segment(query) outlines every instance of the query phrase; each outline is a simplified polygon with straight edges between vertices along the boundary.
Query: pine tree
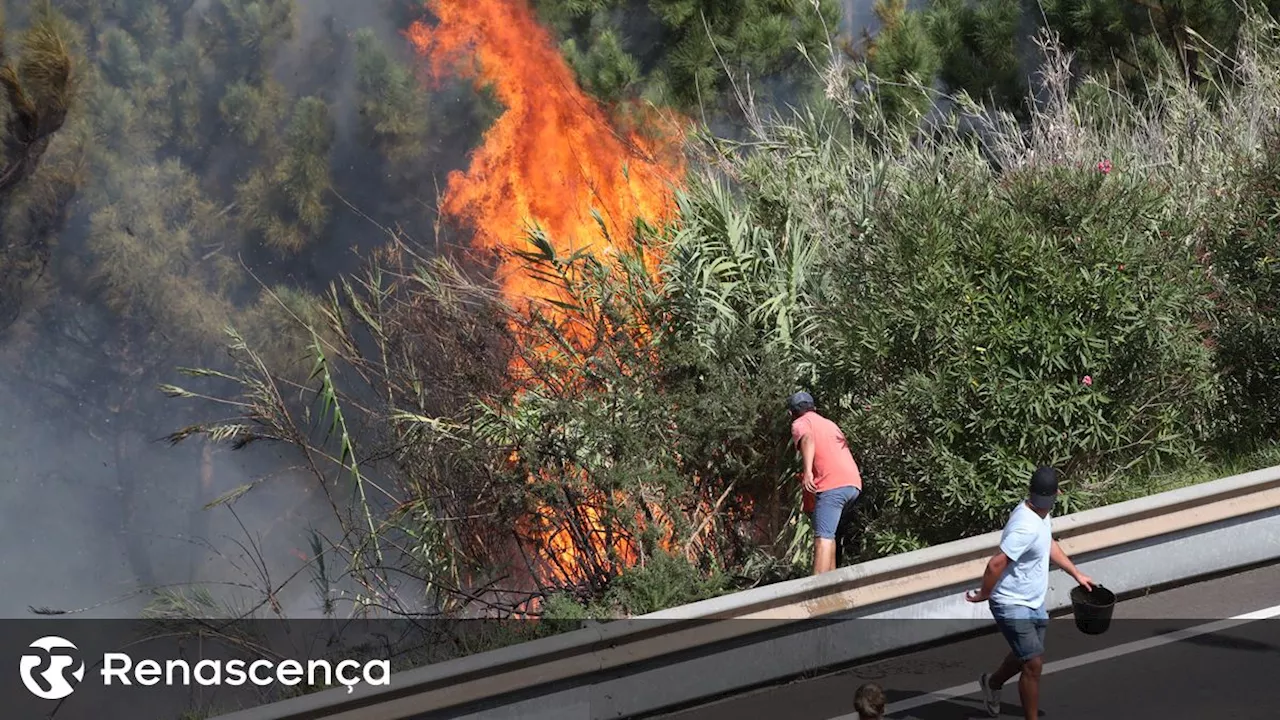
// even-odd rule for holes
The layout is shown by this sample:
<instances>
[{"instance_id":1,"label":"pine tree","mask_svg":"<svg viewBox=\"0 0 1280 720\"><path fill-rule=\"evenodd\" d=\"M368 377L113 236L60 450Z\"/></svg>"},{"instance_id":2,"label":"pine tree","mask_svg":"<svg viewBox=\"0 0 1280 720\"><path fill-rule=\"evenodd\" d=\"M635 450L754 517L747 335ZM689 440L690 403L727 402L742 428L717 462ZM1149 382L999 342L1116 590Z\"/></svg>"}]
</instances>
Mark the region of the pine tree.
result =
<instances>
[{"instance_id":1,"label":"pine tree","mask_svg":"<svg viewBox=\"0 0 1280 720\"><path fill-rule=\"evenodd\" d=\"M362 125L369 143L390 163L403 169L421 157L425 150L428 126L425 95L408 69L398 63L380 46L371 30L363 29L355 33L356 55L356 79Z\"/></svg>"},{"instance_id":2,"label":"pine tree","mask_svg":"<svg viewBox=\"0 0 1280 720\"><path fill-rule=\"evenodd\" d=\"M880 32L868 47L865 60L869 69L881 83L878 93L887 115L897 118L925 112L931 102L928 96L918 91L917 86L930 87L942 63L939 51L929 33L927 16L922 13L907 12L905 0L877 0L873 10L881 23Z\"/></svg>"},{"instance_id":3,"label":"pine tree","mask_svg":"<svg viewBox=\"0 0 1280 720\"><path fill-rule=\"evenodd\" d=\"M715 105L730 90L732 81L744 81L748 73L753 84L762 79L783 77L798 69L809 70L798 47L817 54L838 33L839 11L837 0L742 0L733 3L720 0L534 0L541 19L563 39L562 49L585 89L602 99L612 101L634 93L690 111L700 105ZM802 79L812 75L803 71L788 79Z\"/></svg>"},{"instance_id":4,"label":"pine tree","mask_svg":"<svg viewBox=\"0 0 1280 720\"><path fill-rule=\"evenodd\" d=\"M1158 44L1172 49L1184 73L1194 76L1202 64L1200 56L1204 49L1198 37L1220 51L1231 53L1239 31L1242 17L1236 4L1229 0L1044 0L1044 13L1049 26L1061 33L1064 43L1077 52L1089 72L1117 71L1130 80L1140 75L1144 61L1150 61ZM1274 13L1278 3L1268 2L1257 7Z\"/></svg>"},{"instance_id":5,"label":"pine tree","mask_svg":"<svg viewBox=\"0 0 1280 720\"><path fill-rule=\"evenodd\" d=\"M159 75L147 64L137 43L129 32L119 27L114 27L105 31L100 39L100 66L105 79L119 88L136 91L143 91L149 86L157 84Z\"/></svg>"},{"instance_id":6,"label":"pine tree","mask_svg":"<svg viewBox=\"0 0 1280 720\"><path fill-rule=\"evenodd\" d=\"M1075 54L1077 74L1113 77L1131 92L1144 93L1146 76L1160 65L1167 49L1172 51L1176 73L1198 81L1206 54L1233 53L1244 16L1233 0L1047 0L1033 7L1016 0L933 0L925 10L907 11L903 0L881 0L876 6L886 27L869 42L868 60L872 70L886 80L901 80L911 71L926 84L939 79L947 92L965 91L976 100L1025 117L1035 58L1018 56L1018 43L1042 25L1058 34L1065 48ZM1280 7L1278 0L1267 0L1253 6L1274 16Z\"/></svg>"},{"instance_id":7,"label":"pine tree","mask_svg":"<svg viewBox=\"0 0 1280 720\"><path fill-rule=\"evenodd\" d=\"M158 0L122 0L117 9L121 27L131 35L141 51L142 58L147 61L169 44L172 38L172 23L166 1Z\"/></svg>"},{"instance_id":8,"label":"pine tree","mask_svg":"<svg viewBox=\"0 0 1280 720\"><path fill-rule=\"evenodd\" d=\"M268 78L261 86L242 81L230 85L219 104L219 110L223 121L240 141L251 147L259 147L272 138L276 127L283 118L286 100L285 89Z\"/></svg>"},{"instance_id":9,"label":"pine tree","mask_svg":"<svg viewBox=\"0 0 1280 720\"><path fill-rule=\"evenodd\" d=\"M109 306L123 317L146 317L173 338L181 338L188 344L204 340L216 340L232 314L225 294L226 286L236 278L234 263L201 263L200 258L224 241L222 216L218 208L201 192L196 178L177 160L135 165L127 158L104 182L96 197L99 208L91 216L88 246L94 257L93 278Z\"/></svg>"},{"instance_id":10,"label":"pine tree","mask_svg":"<svg viewBox=\"0 0 1280 720\"><path fill-rule=\"evenodd\" d=\"M328 220L330 209L326 197L332 185L330 158L335 132L327 105L317 97L306 97L298 102L286 131L284 142L275 165L267 170L257 170L237 188L237 199L243 220L261 234L266 243L278 252L294 253L300 250L323 229Z\"/></svg>"},{"instance_id":11,"label":"pine tree","mask_svg":"<svg viewBox=\"0 0 1280 720\"><path fill-rule=\"evenodd\" d=\"M750 0L738 3L727 3L710 0L652 0L650 6L662 21L668 33L671 47L664 62L668 90L679 106L692 107L710 94L723 92L731 86L721 59L735 75L749 74L754 80L783 74L794 68L808 70L796 48L802 46L816 53L838 29L839 11L833 0Z\"/></svg>"},{"instance_id":12,"label":"pine tree","mask_svg":"<svg viewBox=\"0 0 1280 720\"><path fill-rule=\"evenodd\" d=\"M203 51L198 44L188 39L178 44L166 46L157 53L153 61L164 80L164 97L160 100L166 107L172 130L170 140L180 148L190 151L208 146L209 125L206 121L205 86L202 77L206 65Z\"/></svg>"},{"instance_id":13,"label":"pine tree","mask_svg":"<svg viewBox=\"0 0 1280 720\"><path fill-rule=\"evenodd\" d=\"M560 49L576 73L582 88L604 102L615 103L623 99L641 80L641 72L637 60L625 50L618 34L614 29L601 22L595 22L591 36L585 43L585 51L579 48L579 43L571 38L563 42Z\"/></svg>"},{"instance_id":14,"label":"pine tree","mask_svg":"<svg viewBox=\"0 0 1280 720\"><path fill-rule=\"evenodd\" d=\"M295 8L294 0L213 0L212 5L202 17L199 33L205 49L214 65L232 82L243 79L258 82L264 79L277 49L285 42L294 36Z\"/></svg>"},{"instance_id":15,"label":"pine tree","mask_svg":"<svg viewBox=\"0 0 1280 720\"><path fill-rule=\"evenodd\" d=\"M938 77L948 88L962 89L979 102L991 102L998 107L1014 110L1025 104L1028 82L1017 53L1019 30L1023 9L1019 0L978 0L974 3L963 0L935 0L926 16L931 40L938 49L940 61Z\"/></svg>"}]
</instances>

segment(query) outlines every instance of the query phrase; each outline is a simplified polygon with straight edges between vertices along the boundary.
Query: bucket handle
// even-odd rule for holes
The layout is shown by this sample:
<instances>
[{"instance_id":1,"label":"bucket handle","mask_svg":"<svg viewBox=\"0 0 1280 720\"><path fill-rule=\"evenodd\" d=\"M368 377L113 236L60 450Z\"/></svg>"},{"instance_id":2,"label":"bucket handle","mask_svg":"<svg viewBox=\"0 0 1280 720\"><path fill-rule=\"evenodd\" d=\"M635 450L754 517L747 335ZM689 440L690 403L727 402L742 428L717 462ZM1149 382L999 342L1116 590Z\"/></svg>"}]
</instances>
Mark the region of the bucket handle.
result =
<instances>
[{"instance_id":1,"label":"bucket handle","mask_svg":"<svg viewBox=\"0 0 1280 720\"><path fill-rule=\"evenodd\" d=\"M1092 585L1094 591L1100 589L1105 590L1112 595L1113 599L1115 597L1115 593L1109 590L1103 585L1100 583L1096 582ZM1083 589L1085 586L1077 584L1077 587ZM1086 592L1092 593L1092 590Z\"/></svg>"}]
</instances>

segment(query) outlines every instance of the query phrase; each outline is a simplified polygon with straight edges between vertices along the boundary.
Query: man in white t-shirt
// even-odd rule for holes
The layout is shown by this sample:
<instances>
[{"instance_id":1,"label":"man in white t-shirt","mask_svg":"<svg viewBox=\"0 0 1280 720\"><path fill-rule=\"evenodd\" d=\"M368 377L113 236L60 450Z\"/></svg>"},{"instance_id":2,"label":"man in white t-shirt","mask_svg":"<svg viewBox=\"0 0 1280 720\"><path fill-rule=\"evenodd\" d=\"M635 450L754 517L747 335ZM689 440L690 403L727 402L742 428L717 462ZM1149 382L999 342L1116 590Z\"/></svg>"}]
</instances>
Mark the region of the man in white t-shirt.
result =
<instances>
[{"instance_id":1,"label":"man in white t-shirt","mask_svg":"<svg viewBox=\"0 0 1280 720\"><path fill-rule=\"evenodd\" d=\"M1048 617L1045 605L1051 561L1062 568L1086 589L1092 590L1093 580L1079 571L1051 535L1050 513L1059 491L1056 471L1049 466L1036 469L1031 479L1029 498L1013 510L1003 530L999 550L990 560L986 568L981 589L965 595L970 602L987 601L998 626L1012 650L995 673L984 673L979 681L986 709L991 717L998 717L1001 705L1000 689L1013 675L1020 674L1019 689L1026 720L1035 720L1038 715L1039 683Z\"/></svg>"}]
</instances>

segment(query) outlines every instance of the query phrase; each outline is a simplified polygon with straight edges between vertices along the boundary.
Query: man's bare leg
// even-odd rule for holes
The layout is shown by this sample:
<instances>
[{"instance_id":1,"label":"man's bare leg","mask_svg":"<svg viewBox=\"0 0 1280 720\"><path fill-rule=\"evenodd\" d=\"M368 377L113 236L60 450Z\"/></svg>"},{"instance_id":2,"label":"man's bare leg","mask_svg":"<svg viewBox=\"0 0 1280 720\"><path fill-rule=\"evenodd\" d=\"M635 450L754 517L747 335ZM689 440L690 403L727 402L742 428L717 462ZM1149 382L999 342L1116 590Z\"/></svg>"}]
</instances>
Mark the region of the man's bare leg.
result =
<instances>
[{"instance_id":1,"label":"man's bare leg","mask_svg":"<svg viewBox=\"0 0 1280 720\"><path fill-rule=\"evenodd\" d=\"M1035 657L1025 662L1022 668L1019 681L1019 689L1026 720L1037 720L1038 715L1039 684L1042 668L1041 658Z\"/></svg>"},{"instance_id":2,"label":"man's bare leg","mask_svg":"<svg viewBox=\"0 0 1280 720\"><path fill-rule=\"evenodd\" d=\"M1019 681L1019 692L1026 720L1036 720L1038 715L1039 681L1042 669L1042 661L1040 657L1035 657L1023 663L1012 651L1006 657L997 671L990 676L990 684L992 689L998 689L1016 674L1020 674Z\"/></svg>"},{"instance_id":3,"label":"man's bare leg","mask_svg":"<svg viewBox=\"0 0 1280 720\"><path fill-rule=\"evenodd\" d=\"M831 571L835 569L835 539L817 538L815 545L814 576L820 574Z\"/></svg>"},{"instance_id":4,"label":"man's bare leg","mask_svg":"<svg viewBox=\"0 0 1280 720\"><path fill-rule=\"evenodd\" d=\"M999 689L1010 679L1022 669L1022 662L1015 653L1010 652L1004 659L1001 665L990 677L990 684L993 689Z\"/></svg>"}]
</instances>

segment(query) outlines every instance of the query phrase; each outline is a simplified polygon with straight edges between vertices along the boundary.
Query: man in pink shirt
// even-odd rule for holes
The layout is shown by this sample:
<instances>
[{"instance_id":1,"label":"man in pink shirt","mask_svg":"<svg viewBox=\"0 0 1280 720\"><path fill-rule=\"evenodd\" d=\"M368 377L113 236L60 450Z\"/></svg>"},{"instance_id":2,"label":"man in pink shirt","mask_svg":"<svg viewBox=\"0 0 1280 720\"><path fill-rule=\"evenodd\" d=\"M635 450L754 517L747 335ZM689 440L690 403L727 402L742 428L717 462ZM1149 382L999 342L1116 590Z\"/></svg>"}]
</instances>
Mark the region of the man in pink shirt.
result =
<instances>
[{"instance_id":1,"label":"man in pink shirt","mask_svg":"<svg viewBox=\"0 0 1280 720\"><path fill-rule=\"evenodd\" d=\"M812 514L816 539L814 569L815 575L835 569L835 538L836 530L845 511L861 494L862 482L859 469L852 455L845 437L837 425L816 412L813 398L806 392L798 392L787 401L792 418L792 437L803 459L802 479L805 491L814 495Z\"/></svg>"}]
</instances>

